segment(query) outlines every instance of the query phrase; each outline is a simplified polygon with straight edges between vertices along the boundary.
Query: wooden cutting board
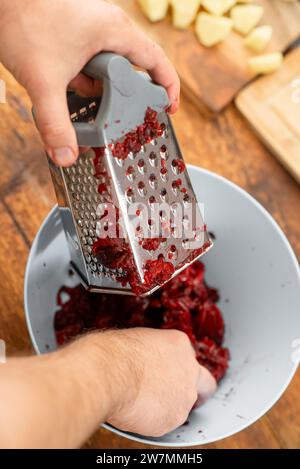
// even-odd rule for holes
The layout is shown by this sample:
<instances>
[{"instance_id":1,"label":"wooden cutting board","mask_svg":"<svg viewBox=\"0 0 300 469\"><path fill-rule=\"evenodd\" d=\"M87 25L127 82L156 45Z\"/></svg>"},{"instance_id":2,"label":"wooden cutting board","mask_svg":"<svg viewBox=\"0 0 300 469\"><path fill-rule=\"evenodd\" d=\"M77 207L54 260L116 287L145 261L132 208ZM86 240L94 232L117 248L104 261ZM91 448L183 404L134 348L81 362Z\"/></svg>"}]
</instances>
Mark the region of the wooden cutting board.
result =
<instances>
[{"instance_id":1,"label":"wooden cutting board","mask_svg":"<svg viewBox=\"0 0 300 469\"><path fill-rule=\"evenodd\" d=\"M245 85L253 78L247 68L247 58L251 55L244 46L242 37L233 32L223 44L208 49L200 45L196 37L193 27L186 31L177 30L172 26L170 16L161 22L153 24L146 19L135 0L111 0L111 2L119 5L157 42L163 47L171 60L175 65L180 75L184 92L203 109L213 112L219 112L230 102L241 89ZM258 0L254 3L264 5L265 14L261 24L271 24L274 28L274 36L268 50L277 50L284 51L300 34L300 3L291 3L280 0Z\"/></svg>"},{"instance_id":2,"label":"wooden cutting board","mask_svg":"<svg viewBox=\"0 0 300 469\"><path fill-rule=\"evenodd\" d=\"M284 64L280 70L274 74L260 78L245 88L236 99L236 104L238 108L247 119L265 143L274 153L285 167L290 171L300 184L300 46L286 56Z\"/></svg>"}]
</instances>

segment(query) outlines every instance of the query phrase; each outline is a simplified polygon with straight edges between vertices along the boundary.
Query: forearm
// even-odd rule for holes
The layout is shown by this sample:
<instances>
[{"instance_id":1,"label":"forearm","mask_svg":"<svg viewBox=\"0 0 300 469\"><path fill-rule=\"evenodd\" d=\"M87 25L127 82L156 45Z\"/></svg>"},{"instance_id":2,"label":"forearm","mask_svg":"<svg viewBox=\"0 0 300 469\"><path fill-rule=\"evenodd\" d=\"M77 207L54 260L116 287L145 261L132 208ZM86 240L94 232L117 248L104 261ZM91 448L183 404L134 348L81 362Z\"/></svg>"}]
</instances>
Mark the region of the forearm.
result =
<instances>
[{"instance_id":1,"label":"forearm","mask_svg":"<svg viewBox=\"0 0 300 469\"><path fill-rule=\"evenodd\" d=\"M109 334L100 334L88 335L60 351L44 356L13 359L0 366L0 447L47 448L60 447L64 448L80 446L97 427L100 423L105 421L117 406L120 401L119 394L123 392L125 369L119 372L119 377L115 376L114 370L110 370L114 361L106 345L109 340Z\"/></svg>"}]
</instances>

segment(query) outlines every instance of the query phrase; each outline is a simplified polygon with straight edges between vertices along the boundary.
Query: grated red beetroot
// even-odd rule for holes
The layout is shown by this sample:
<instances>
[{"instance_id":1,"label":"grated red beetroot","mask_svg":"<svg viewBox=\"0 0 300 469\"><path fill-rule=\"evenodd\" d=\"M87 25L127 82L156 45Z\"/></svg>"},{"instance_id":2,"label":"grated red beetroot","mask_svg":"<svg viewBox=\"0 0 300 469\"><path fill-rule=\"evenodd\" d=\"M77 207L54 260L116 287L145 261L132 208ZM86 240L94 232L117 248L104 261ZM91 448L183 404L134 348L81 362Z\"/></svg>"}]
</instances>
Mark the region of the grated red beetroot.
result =
<instances>
[{"instance_id":1,"label":"grated red beetroot","mask_svg":"<svg viewBox=\"0 0 300 469\"><path fill-rule=\"evenodd\" d=\"M218 382L223 377L228 367L230 357L228 349L222 347L224 336L224 322L220 311L216 303L218 299L218 291L206 285L204 278L204 266L201 262L197 261L179 274L151 296L147 298L89 293L80 285L74 288L62 287L57 294L57 303L60 308L55 315L54 325L58 344L62 345L77 336L91 330L115 328L146 327L182 330L188 335L196 351L196 356L199 363L208 368ZM165 267L163 258L159 258L154 265L148 266L148 271L156 270L155 275L168 276L171 272L164 273ZM68 294L69 298L65 303L63 299L64 292Z\"/></svg>"},{"instance_id":2,"label":"grated red beetroot","mask_svg":"<svg viewBox=\"0 0 300 469\"><path fill-rule=\"evenodd\" d=\"M156 286L162 284L169 279L174 272L174 268L172 264L161 258L153 261L148 261L143 267L145 274L143 284L141 281L128 242L122 239L105 237L107 238L98 238L93 245L93 253L97 258L101 264L108 268L115 269L122 269L124 274L116 279L123 285L129 284L135 294L140 295L147 292ZM134 130L126 134L122 142L118 142L108 145L114 157L121 159L126 159L130 152L136 153L140 151L143 145L162 135L166 126L158 122L158 113L149 107L145 114L144 123L139 126ZM103 159L105 156L105 147L93 148L95 155L93 162L95 171L94 176L99 179L101 177L107 178L107 172L103 164ZM145 250L154 251L158 249L160 244L165 241L165 238L148 238L141 241L141 245ZM110 194L106 183L103 182L98 185L98 191L100 195ZM116 222L117 236L119 235L119 214L117 211L117 218Z\"/></svg>"},{"instance_id":3,"label":"grated red beetroot","mask_svg":"<svg viewBox=\"0 0 300 469\"><path fill-rule=\"evenodd\" d=\"M112 155L117 158L122 159L126 159L130 152L136 153L140 152L143 145L148 143L152 140L162 135L163 131L157 119L158 113L150 108L148 108L145 115L144 123L140 125L134 130L126 134L123 142L118 142L111 145Z\"/></svg>"}]
</instances>

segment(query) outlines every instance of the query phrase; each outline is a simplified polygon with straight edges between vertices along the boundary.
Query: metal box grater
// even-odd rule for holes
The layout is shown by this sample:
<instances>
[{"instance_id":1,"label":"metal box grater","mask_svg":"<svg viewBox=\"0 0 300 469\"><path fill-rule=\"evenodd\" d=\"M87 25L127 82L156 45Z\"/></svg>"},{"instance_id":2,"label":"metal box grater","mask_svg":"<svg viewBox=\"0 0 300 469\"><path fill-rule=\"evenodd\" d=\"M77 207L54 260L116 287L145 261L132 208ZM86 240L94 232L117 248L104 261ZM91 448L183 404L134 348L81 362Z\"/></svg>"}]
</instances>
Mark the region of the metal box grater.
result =
<instances>
[{"instance_id":1,"label":"metal box grater","mask_svg":"<svg viewBox=\"0 0 300 469\"><path fill-rule=\"evenodd\" d=\"M48 159L73 266L79 275L84 285L91 291L110 293L133 294L132 288L126 281L126 273L121 265L109 265L95 251L96 241L106 237L105 230L116 229L111 216L104 216L113 206L119 211L124 239L118 243L130 247L123 257L127 262L130 255L144 295L151 293L213 246L207 233L170 119L166 110L169 104L166 90L150 81L148 75L137 72L125 58L109 53L102 53L94 58L83 71L91 77L103 80L103 98L82 98L74 94L67 95L71 119L75 128L79 145L92 148L87 152L81 153L76 163L68 168L58 168ZM129 135L136 135L135 129L144 129L147 110L155 116L159 134L140 146L137 152L129 151L127 157L118 157L117 147L126 143ZM145 285L145 267L163 258L167 268L171 265L169 278ZM150 239L155 239L156 249L151 251L145 244ZM109 257L112 251L108 248L104 257ZM188 208L193 215L190 219L186 214ZM190 237L184 236L189 229Z\"/></svg>"}]
</instances>

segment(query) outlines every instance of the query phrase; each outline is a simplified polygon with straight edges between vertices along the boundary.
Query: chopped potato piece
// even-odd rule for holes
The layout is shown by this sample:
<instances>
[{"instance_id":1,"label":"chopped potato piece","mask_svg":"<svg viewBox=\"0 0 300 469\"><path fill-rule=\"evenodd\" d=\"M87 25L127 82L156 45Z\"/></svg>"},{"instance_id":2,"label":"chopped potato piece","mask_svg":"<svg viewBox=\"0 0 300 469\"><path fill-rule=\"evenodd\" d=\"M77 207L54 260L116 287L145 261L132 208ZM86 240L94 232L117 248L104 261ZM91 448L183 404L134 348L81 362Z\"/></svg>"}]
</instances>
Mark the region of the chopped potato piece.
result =
<instances>
[{"instance_id":1,"label":"chopped potato piece","mask_svg":"<svg viewBox=\"0 0 300 469\"><path fill-rule=\"evenodd\" d=\"M210 47L226 39L230 32L232 28L232 20L226 17L214 16L204 12L202 12L197 16L196 27L196 32L200 42L206 47Z\"/></svg>"},{"instance_id":2,"label":"chopped potato piece","mask_svg":"<svg viewBox=\"0 0 300 469\"><path fill-rule=\"evenodd\" d=\"M266 74L271 73L277 70L281 65L283 61L283 56L281 52L276 52L267 54L250 58L248 60L248 64L251 71L256 74Z\"/></svg>"},{"instance_id":3,"label":"chopped potato piece","mask_svg":"<svg viewBox=\"0 0 300 469\"><path fill-rule=\"evenodd\" d=\"M173 24L176 28L185 29L189 27L195 19L200 6L201 0L184 0L186 1L178 0L171 0L171 4L173 9Z\"/></svg>"},{"instance_id":4,"label":"chopped potato piece","mask_svg":"<svg viewBox=\"0 0 300 469\"><path fill-rule=\"evenodd\" d=\"M138 0L139 5L140 5L142 10L147 17L150 21L155 22L162 20L166 15L168 10L169 4L169 0Z\"/></svg>"},{"instance_id":5,"label":"chopped potato piece","mask_svg":"<svg viewBox=\"0 0 300 469\"><path fill-rule=\"evenodd\" d=\"M219 15L221 16L228 12L237 2L237 0L202 0L201 5L210 13L215 15Z\"/></svg>"},{"instance_id":6,"label":"chopped potato piece","mask_svg":"<svg viewBox=\"0 0 300 469\"><path fill-rule=\"evenodd\" d=\"M252 29L254 29L261 19L263 15L264 10L262 6L249 4L250 5L238 5L232 8L230 15L233 22L233 26L236 31L244 35L249 34Z\"/></svg>"},{"instance_id":7,"label":"chopped potato piece","mask_svg":"<svg viewBox=\"0 0 300 469\"><path fill-rule=\"evenodd\" d=\"M265 26L260 26L254 29L245 39L245 43L246 47L247 47L255 52L260 52L264 51L271 39L273 31L273 28L269 25L263 25Z\"/></svg>"}]
</instances>

